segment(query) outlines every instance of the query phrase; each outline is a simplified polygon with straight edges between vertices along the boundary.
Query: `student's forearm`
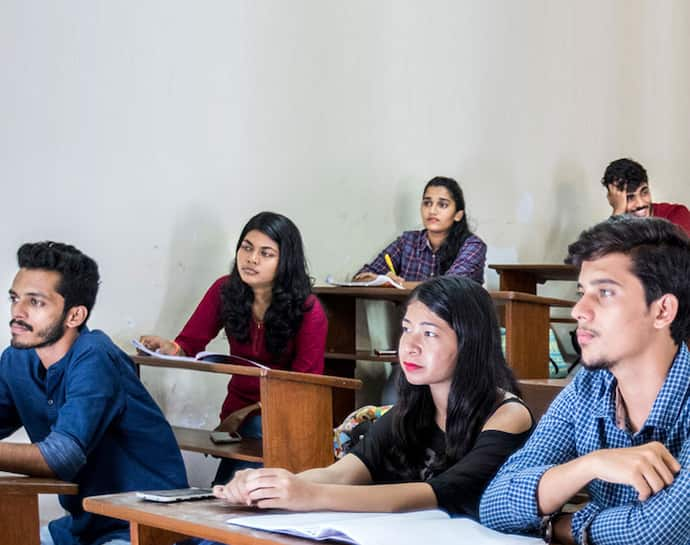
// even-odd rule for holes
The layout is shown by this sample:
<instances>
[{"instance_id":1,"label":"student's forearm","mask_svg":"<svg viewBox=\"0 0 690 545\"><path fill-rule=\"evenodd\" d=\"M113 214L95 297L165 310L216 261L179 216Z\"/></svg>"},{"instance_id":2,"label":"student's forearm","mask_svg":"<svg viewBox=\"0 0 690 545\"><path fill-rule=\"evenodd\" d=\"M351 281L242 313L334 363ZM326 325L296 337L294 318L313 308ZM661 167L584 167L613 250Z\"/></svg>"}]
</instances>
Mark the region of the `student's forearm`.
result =
<instances>
[{"instance_id":1,"label":"student's forearm","mask_svg":"<svg viewBox=\"0 0 690 545\"><path fill-rule=\"evenodd\" d=\"M348 482L345 475L341 476L331 470L332 466L329 467L309 469L299 473L299 477L314 483L331 484L348 484Z\"/></svg>"},{"instance_id":2,"label":"student's forearm","mask_svg":"<svg viewBox=\"0 0 690 545\"><path fill-rule=\"evenodd\" d=\"M339 511L378 512L397 512L421 509L437 508L438 502L431 486L426 483L402 483L400 484L378 485L354 485L320 484L315 487L316 496L315 501L318 509Z\"/></svg>"},{"instance_id":3,"label":"student's forearm","mask_svg":"<svg viewBox=\"0 0 690 545\"><path fill-rule=\"evenodd\" d=\"M541 514L549 514L558 510L573 496L583 488L594 478L591 468L591 462L586 455L561 465L555 466L546 471L540 479L537 490L538 507Z\"/></svg>"},{"instance_id":4,"label":"student's forearm","mask_svg":"<svg viewBox=\"0 0 690 545\"><path fill-rule=\"evenodd\" d=\"M0 471L24 474L39 477L55 477L55 475L46 462L37 445L31 444L23 444L0 442Z\"/></svg>"}]
</instances>

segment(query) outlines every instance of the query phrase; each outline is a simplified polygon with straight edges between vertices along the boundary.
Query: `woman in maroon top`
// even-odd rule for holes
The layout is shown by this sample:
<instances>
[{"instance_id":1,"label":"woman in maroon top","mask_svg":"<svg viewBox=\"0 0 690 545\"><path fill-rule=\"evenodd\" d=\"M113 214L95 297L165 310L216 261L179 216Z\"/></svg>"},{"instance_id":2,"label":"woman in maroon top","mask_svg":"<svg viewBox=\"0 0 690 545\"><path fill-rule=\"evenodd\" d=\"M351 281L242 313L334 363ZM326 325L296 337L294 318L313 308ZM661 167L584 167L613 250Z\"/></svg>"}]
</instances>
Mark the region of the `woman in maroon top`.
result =
<instances>
[{"instance_id":1,"label":"woman in maroon top","mask_svg":"<svg viewBox=\"0 0 690 545\"><path fill-rule=\"evenodd\" d=\"M174 341L151 335L141 337L141 342L150 349L166 354L193 355L203 350L221 329L225 330L232 354L259 362L272 368L319 374L323 373L327 323L325 314L318 300L312 293L300 232L288 217L270 212L261 212L249 220L239 238L230 275L221 277L213 283L180 333ZM245 436L260 436L259 397L259 383L257 377L235 376L230 379L220 415L221 422L217 429L221 431L238 431ZM214 482L227 482L236 467L231 460L223 459Z\"/></svg>"}]
</instances>

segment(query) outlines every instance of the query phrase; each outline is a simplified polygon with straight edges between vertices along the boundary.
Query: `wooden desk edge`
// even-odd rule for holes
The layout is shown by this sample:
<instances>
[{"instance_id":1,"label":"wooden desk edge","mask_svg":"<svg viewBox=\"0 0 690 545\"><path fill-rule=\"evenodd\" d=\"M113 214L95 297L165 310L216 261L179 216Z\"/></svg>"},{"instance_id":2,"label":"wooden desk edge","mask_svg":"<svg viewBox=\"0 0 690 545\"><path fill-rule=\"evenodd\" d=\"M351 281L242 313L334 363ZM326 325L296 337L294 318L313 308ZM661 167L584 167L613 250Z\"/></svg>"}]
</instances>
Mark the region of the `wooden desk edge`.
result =
<instances>
[{"instance_id":1,"label":"wooden desk edge","mask_svg":"<svg viewBox=\"0 0 690 545\"><path fill-rule=\"evenodd\" d=\"M528 386L560 388L561 389L568 385L572 381L572 376L562 378L554 378L532 379L518 379L518 383L522 385L523 384Z\"/></svg>"},{"instance_id":2,"label":"wooden desk edge","mask_svg":"<svg viewBox=\"0 0 690 545\"><path fill-rule=\"evenodd\" d=\"M530 303L554 307L571 307L575 305L574 301L549 297L545 297L517 291L489 291L493 301L504 304L511 301Z\"/></svg>"},{"instance_id":3,"label":"wooden desk edge","mask_svg":"<svg viewBox=\"0 0 690 545\"><path fill-rule=\"evenodd\" d=\"M236 365L213 363L179 361L162 359L149 356L129 355L136 364L154 367L184 369L223 374L232 374L244 376L268 376L273 379L289 381L355 390L360 389L362 385L362 381L358 379L326 375L321 375L297 372Z\"/></svg>"},{"instance_id":4,"label":"wooden desk edge","mask_svg":"<svg viewBox=\"0 0 690 545\"><path fill-rule=\"evenodd\" d=\"M314 292L318 295L322 294L329 295L344 295L356 298L362 298L377 297L383 300L389 299L402 300L412 291L407 289L403 290L392 288L351 288L329 287L320 287L314 288ZM574 305L573 301L561 299L545 297L517 291L510 291L490 290L489 293L495 302L502 303L509 301L515 301L541 304L551 306L570 307Z\"/></svg>"},{"instance_id":5,"label":"wooden desk edge","mask_svg":"<svg viewBox=\"0 0 690 545\"><path fill-rule=\"evenodd\" d=\"M18 495L41 494L51 494L74 495L78 493L78 485L76 484L56 479L37 477L8 475L10 476L0 476L0 495Z\"/></svg>"},{"instance_id":6,"label":"wooden desk edge","mask_svg":"<svg viewBox=\"0 0 690 545\"><path fill-rule=\"evenodd\" d=\"M207 519L206 525L187 518L177 518L171 513L160 513L138 508L148 503L136 498L133 493L126 493L102 496L86 497L83 502L83 506L86 511L101 515L124 520L136 525L163 530L172 533L212 540L235 545L272 545L283 544L287 545L308 543L304 539L237 526L226 525L225 520L232 517L232 513L223 514L223 523L216 520L212 521L212 526ZM199 505L208 504L212 507L226 508L220 500L201 500L193 503ZM159 509L164 512L166 507L174 507L179 504L167 504L161 503L149 505L150 509ZM246 515L253 511L247 510Z\"/></svg>"}]
</instances>

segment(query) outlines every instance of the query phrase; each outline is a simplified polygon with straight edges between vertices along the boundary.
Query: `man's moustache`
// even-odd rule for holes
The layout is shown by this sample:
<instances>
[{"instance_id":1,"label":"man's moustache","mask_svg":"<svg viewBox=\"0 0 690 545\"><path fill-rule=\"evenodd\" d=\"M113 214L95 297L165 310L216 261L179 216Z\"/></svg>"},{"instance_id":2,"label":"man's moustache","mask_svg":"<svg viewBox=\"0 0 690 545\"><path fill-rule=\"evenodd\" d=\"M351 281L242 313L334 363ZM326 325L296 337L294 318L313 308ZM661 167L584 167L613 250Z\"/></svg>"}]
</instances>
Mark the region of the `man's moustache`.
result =
<instances>
[{"instance_id":1,"label":"man's moustache","mask_svg":"<svg viewBox=\"0 0 690 545\"><path fill-rule=\"evenodd\" d=\"M25 328L29 331L33 331L33 327L21 320L16 319L12 319L9 323L10 327L15 324Z\"/></svg>"}]
</instances>

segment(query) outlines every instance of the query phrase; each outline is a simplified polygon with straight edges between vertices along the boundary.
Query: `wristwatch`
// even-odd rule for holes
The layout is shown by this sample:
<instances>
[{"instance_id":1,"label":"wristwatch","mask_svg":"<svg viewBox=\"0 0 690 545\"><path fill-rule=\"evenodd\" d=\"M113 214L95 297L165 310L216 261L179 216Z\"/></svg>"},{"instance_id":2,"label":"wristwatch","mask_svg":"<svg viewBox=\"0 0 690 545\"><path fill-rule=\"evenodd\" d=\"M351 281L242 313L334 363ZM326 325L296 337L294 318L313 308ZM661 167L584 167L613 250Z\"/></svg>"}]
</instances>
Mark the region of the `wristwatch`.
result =
<instances>
[{"instance_id":1,"label":"wristwatch","mask_svg":"<svg viewBox=\"0 0 690 545\"><path fill-rule=\"evenodd\" d=\"M548 544L553 543L553 539L554 535L553 529L555 520L564 513L560 511L557 511L553 513L542 518L541 528L541 536L544 542Z\"/></svg>"}]
</instances>

